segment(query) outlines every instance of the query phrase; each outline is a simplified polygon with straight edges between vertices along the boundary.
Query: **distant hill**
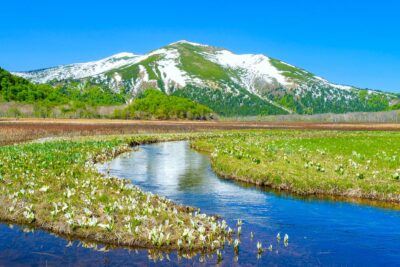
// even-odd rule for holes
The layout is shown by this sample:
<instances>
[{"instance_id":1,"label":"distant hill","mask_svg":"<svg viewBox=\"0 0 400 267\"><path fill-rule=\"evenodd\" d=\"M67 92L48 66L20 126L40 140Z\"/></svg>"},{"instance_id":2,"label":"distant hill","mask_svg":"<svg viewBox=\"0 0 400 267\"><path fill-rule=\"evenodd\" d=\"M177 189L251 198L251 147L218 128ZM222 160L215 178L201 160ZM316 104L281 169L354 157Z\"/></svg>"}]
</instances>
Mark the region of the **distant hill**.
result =
<instances>
[{"instance_id":1,"label":"distant hill","mask_svg":"<svg viewBox=\"0 0 400 267\"><path fill-rule=\"evenodd\" d=\"M142 93L130 104L126 108L114 111L114 117L124 119L181 119L204 120L213 119L215 116L214 112L209 108L203 105L197 103L186 98L174 96L169 96L155 89L147 89Z\"/></svg>"},{"instance_id":2,"label":"distant hill","mask_svg":"<svg viewBox=\"0 0 400 267\"><path fill-rule=\"evenodd\" d=\"M183 96L196 101L209 107L218 113L225 116L283 114L295 113L300 114L311 114L331 112L336 113L359 111L379 111L388 109L389 102L398 97L394 94L342 85L334 84L307 71L279 60L258 54L247 54L241 55L235 54L225 49L184 41L178 41L144 55L137 55L130 53L121 53L98 61L58 66L52 68L30 71L13 73L36 83L66 86L70 84L93 85L108 89L116 94L123 93L128 101L147 88L155 88L169 95Z\"/></svg>"}]
</instances>

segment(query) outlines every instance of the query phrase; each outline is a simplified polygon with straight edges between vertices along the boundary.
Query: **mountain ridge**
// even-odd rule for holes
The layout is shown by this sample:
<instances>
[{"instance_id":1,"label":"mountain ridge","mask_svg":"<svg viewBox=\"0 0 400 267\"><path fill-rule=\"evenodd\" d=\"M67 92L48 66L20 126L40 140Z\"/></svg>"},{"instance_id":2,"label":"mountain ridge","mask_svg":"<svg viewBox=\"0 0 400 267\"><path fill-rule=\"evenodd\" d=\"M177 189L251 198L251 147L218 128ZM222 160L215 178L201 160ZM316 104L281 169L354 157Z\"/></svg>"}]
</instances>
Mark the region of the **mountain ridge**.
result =
<instances>
[{"instance_id":1,"label":"mountain ridge","mask_svg":"<svg viewBox=\"0 0 400 267\"><path fill-rule=\"evenodd\" d=\"M12 73L36 83L47 83L54 84L74 82L99 84L109 87L115 92L122 91L126 94L128 100L132 99L140 92L149 88L155 88L169 94L187 97L210 107L217 112L224 115L259 115L292 113L307 114L331 112L338 113L353 111L377 111L385 109L391 100L396 98L395 94L332 83L312 73L277 59L260 54L235 54L227 49L181 40L152 51L144 55L138 55L127 52L119 53L97 61L63 65L40 70Z\"/></svg>"}]
</instances>

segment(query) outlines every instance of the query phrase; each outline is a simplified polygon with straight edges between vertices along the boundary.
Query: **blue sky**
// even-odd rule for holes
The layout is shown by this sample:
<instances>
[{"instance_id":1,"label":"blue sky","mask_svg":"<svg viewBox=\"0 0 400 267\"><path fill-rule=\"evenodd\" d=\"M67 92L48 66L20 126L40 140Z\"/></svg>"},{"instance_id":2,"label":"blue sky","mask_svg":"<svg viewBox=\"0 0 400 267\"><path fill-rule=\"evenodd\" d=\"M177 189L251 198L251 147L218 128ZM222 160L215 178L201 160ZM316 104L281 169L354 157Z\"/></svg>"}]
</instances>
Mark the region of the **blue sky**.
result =
<instances>
[{"instance_id":1,"label":"blue sky","mask_svg":"<svg viewBox=\"0 0 400 267\"><path fill-rule=\"evenodd\" d=\"M238 53L262 53L301 67L334 82L390 91L400 92L400 4L390 0L372 1L345 1L341 0L323 1L300 0L286 1L218 1L155 1L74 1L20 1L16 0L0 3L0 66L12 71L37 69L56 65L100 59L115 53L124 51L136 53L144 53L175 41L182 39L224 47Z\"/></svg>"}]
</instances>

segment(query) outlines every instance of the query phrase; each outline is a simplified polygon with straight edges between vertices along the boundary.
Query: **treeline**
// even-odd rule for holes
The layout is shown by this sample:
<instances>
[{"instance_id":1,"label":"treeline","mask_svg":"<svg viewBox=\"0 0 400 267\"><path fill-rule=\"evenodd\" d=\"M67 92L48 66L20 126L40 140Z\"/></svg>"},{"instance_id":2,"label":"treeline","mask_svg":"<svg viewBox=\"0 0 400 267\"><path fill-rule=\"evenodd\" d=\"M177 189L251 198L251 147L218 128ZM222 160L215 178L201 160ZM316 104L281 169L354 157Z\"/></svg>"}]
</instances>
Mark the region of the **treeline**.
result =
<instances>
[{"instance_id":1,"label":"treeline","mask_svg":"<svg viewBox=\"0 0 400 267\"><path fill-rule=\"evenodd\" d=\"M122 119L185 119L204 120L213 119L215 116L211 109L186 98L174 96L169 96L155 89L148 89L143 92L129 105L126 108L114 111L114 117Z\"/></svg>"},{"instance_id":2,"label":"treeline","mask_svg":"<svg viewBox=\"0 0 400 267\"><path fill-rule=\"evenodd\" d=\"M210 108L221 116L245 116L264 115L287 114L286 111L273 105L257 96L249 93L244 89L237 87L236 88L239 92L230 92L203 87L203 88L188 85L183 89L175 90L172 95L189 98ZM235 88L235 84L231 84L231 88Z\"/></svg>"},{"instance_id":3,"label":"treeline","mask_svg":"<svg viewBox=\"0 0 400 267\"><path fill-rule=\"evenodd\" d=\"M76 102L68 105L54 106L43 105L39 101L38 103L30 104L17 102L11 101L13 102L0 102L0 117L27 118L96 118L111 118L113 113L115 109L119 108L120 109L123 105L111 106L91 106Z\"/></svg>"},{"instance_id":4,"label":"treeline","mask_svg":"<svg viewBox=\"0 0 400 267\"><path fill-rule=\"evenodd\" d=\"M5 102L9 102L13 101L22 103L33 104L40 104L40 106L49 107L64 105L69 105L71 109L75 106L81 107L84 105L93 106L116 105L125 103L125 99L122 93L116 93L106 88L100 86L87 83L82 87L78 82L71 82L66 84L55 86L47 84L35 84L21 77L16 76L5 70L0 67L0 101Z\"/></svg>"},{"instance_id":5,"label":"treeline","mask_svg":"<svg viewBox=\"0 0 400 267\"><path fill-rule=\"evenodd\" d=\"M354 112L338 114L333 113L329 113L309 115L294 114L288 115L255 116L239 117L234 117L220 118L220 120L252 121L273 122L295 122L332 123L400 123L400 110L395 110L391 111L371 112Z\"/></svg>"}]
</instances>

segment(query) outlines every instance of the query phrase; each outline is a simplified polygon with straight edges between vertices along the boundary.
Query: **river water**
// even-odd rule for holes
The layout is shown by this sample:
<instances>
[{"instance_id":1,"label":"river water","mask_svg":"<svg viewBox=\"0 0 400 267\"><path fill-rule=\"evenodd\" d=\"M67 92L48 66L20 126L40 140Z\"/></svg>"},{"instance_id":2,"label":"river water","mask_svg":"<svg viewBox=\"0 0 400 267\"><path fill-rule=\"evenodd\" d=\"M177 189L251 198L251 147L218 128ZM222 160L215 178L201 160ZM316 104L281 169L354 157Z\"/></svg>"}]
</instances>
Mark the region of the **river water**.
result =
<instances>
[{"instance_id":1,"label":"river water","mask_svg":"<svg viewBox=\"0 0 400 267\"><path fill-rule=\"evenodd\" d=\"M239 255L235 256L232 246L225 245L221 266L241 265L246 266L259 265L344 266L400 266L400 211L344 202L316 199L301 199L288 195L277 194L219 178L211 169L208 157L191 149L187 140L146 145L141 145L139 151L126 154L98 167L100 171L109 171L111 175L129 179L143 190L164 196L178 203L200 208L202 212L220 215L233 228L237 219L243 219L242 234ZM155 263L148 256L148 250L111 249L107 252L100 252L84 247L80 241L70 242L42 231L29 232L17 226L11 227L4 224L0 226L0 265L80 265L84 266L139 265L215 265L218 258L196 255L190 259L179 257L176 253L164 254L164 259ZM261 241L264 247L272 246L272 251L267 250L258 258L256 246L257 241ZM276 238L278 231L282 237L288 233L289 241L287 246ZM250 237L252 231L255 238Z\"/></svg>"}]
</instances>

